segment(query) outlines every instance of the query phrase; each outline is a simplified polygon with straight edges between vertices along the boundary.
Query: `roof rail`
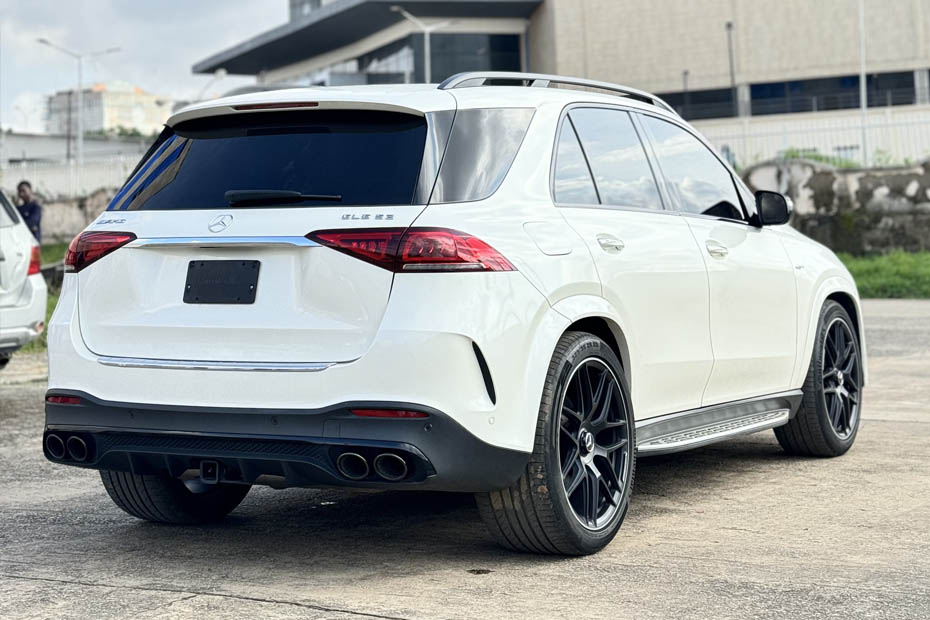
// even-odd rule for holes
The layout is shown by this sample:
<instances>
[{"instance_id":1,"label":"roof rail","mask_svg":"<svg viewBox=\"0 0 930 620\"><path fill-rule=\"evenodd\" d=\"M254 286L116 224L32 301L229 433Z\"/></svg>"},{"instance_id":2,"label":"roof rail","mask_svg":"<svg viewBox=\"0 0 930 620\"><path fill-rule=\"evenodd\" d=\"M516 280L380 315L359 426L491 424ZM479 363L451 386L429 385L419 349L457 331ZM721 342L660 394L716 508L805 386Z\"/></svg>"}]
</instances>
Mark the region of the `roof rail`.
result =
<instances>
[{"instance_id":1,"label":"roof rail","mask_svg":"<svg viewBox=\"0 0 930 620\"><path fill-rule=\"evenodd\" d=\"M441 83L438 88L444 90L467 87L484 86L490 81L510 81L523 82L525 86L546 88L553 84L557 84L591 88L612 92L633 99L659 107L677 116L677 112L666 102L653 94L633 88L611 83L585 79L542 74L515 72L489 72L466 72L453 75Z\"/></svg>"}]
</instances>

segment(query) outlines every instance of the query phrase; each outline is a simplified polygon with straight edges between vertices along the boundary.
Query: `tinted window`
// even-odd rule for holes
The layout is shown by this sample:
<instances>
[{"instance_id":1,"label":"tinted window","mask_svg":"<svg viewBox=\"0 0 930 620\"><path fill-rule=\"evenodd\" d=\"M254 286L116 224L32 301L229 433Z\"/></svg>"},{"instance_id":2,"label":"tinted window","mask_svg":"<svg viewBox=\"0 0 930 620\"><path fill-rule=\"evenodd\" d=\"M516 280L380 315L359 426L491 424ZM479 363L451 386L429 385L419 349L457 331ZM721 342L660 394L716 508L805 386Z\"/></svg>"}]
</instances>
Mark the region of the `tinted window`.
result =
<instances>
[{"instance_id":1,"label":"tinted window","mask_svg":"<svg viewBox=\"0 0 930 620\"><path fill-rule=\"evenodd\" d=\"M592 177L576 134L570 120L566 118L561 129L556 157L554 180L554 191L556 203L575 204L587 204L598 205L599 201Z\"/></svg>"},{"instance_id":2,"label":"tinted window","mask_svg":"<svg viewBox=\"0 0 930 620\"><path fill-rule=\"evenodd\" d=\"M172 132L163 133L153 152L111 202L109 209L198 209L229 208L224 195L227 190L286 190L308 194L341 196L341 201L297 201L289 204L387 205L412 203L424 150L427 122L421 117L404 114L370 111L320 111L265 112L198 119L178 124Z\"/></svg>"},{"instance_id":3,"label":"tinted window","mask_svg":"<svg viewBox=\"0 0 930 620\"><path fill-rule=\"evenodd\" d=\"M679 203L681 210L685 212L734 219L744 219L733 180L729 171L704 144L687 131L673 124L645 115L642 120L653 136L657 156L664 175Z\"/></svg>"},{"instance_id":4,"label":"tinted window","mask_svg":"<svg viewBox=\"0 0 930 620\"><path fill-rule=\"evenodd\" d=\"M535 111L528 108L490 108L461 110L456 112L452 130L431 201L435 203L445 203L483 200L491 196L504 180L520 147Z\"/></svg>"},{"instance_id":5,"label":"tinted window","mask_svg":"<svg viewBox=\"0 0 930 620\"><path fill-rule=\"evenodd\" d=\"M594 176L601 203L605 205L657 209L662 208L656 183L645 152L628 113L618 110L587 108L571 110L570 116L578 135Z\"/></svg>"}]
</instances>

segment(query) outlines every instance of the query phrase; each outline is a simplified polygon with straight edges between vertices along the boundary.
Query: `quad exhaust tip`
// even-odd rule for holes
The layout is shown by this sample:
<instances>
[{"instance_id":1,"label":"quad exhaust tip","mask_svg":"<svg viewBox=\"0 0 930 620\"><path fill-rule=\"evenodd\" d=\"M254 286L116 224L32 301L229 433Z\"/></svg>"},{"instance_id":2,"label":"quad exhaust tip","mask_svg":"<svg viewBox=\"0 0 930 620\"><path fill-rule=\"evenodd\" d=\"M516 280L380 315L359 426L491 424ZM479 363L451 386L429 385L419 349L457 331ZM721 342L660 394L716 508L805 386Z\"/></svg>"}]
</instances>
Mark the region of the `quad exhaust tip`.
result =
<instances>
[{"instance_id":1,"label":"quad exhaust tip","mask_svg":"<svg viewBox=\"0 0 930 620\"><path fill-rule=\"evenodd\" d=\"M348 479L357 481L366 478L369 474L369 466L367 461L364 457L357 453L351 452L345 452L340 454L336 461L336 465L339 472Z\"/></svg>"},{"instance_id":2,"label":"quad exhaust tip","mask_svg":"<svg viewBox=\"0 0 930 620\"><path fill-rule=\"evenodd\" d=\"M59 460L65 458L66 450L65 444L59 436L55 434L50 434L46 437L45 444L46 448L50 456L55 459Z\"/></svg>"},{"instance_id":3,"label":"quad exhaust tip","mask_svg":"<svg viewBox=\"0 0 930 620\"><path fill-rule=\"evenodd\" d=\"M87 446L84 440L77 436L70 436L66 443L68 454L74 461L82 462L86 460L88 456L88 451Z\"/></svg>"},{"instance_id":4,"label":"quad exhaust tip","mask_svg":"<svg viewBox=\"0 0 930 620\"><path fill-rule=\"evenodd\" d=\"M408 468L406 461L401 457L392 453L382 453L375 458L373 464L375 472L382 478L388 481L394 482L402 480L407 476Z\"/></svg>"}]
</instances>

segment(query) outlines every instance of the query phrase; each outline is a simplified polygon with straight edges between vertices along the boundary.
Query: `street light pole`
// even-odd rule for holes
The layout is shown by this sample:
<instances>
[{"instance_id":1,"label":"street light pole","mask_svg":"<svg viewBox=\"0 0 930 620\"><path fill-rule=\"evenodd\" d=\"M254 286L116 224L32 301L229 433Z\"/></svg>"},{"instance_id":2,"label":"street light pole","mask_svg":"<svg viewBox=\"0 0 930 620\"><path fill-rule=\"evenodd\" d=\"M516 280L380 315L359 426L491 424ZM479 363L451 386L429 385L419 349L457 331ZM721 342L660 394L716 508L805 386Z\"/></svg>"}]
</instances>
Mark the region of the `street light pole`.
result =
<instances>
[{"instance_id":1,"label":"street light pole","mask_svg":"<svg viewBox=\"0 0 930 620\"><path fill-rule=\"evenodd\" d=\"M859 0L858 4L859 30L859 45L860 65L859 86L861 126L861 142L863 167L869 167L869 160L867 138L867 111L868 103L867 99L866 66L865 31L865 15L864 0Z\"/></svg>"},{"instance_id":2,"label":"street light pole","mask_svg":"<svg viewBox=\"0 0 930 620\"><path fill-rule=\"evenodd\" d=\"M733 110L734 116L739 116L739 107L736 89L735 72L735 63L733 41L733 21L727 21L725 26L727 34L730 81L731 87L731 97L733 105Z\"/></svg>"},{"instance_id":3,"label":"street light pole","mask_svg":"<svg viewBox=\"0 0 930 620\"><path fill-rule=\"evenodd\" d=\"M683 90L683 116L688 117L690 99L689 101L689 91L688 86L689 70L685 68L682 72Z\"/></svg>"},{"instance_id":4,"label":"street light pole","mask_svg":"<svg viewBox=\"0 0 930 620\"><path fill-rule=\"evenodd\" d=\"M428 84L432 82L431 42L431 33L447 26L455 20L448 20L434 24L428 25L402 7L397 5L390 6L391 11L398 13L418 27L422 32L424 36L424 81Z\"/></svg>"},{"instance_id":5,"label":"street light pole","mask_svg":"<svg viewBox=\"0 0 930 620\"><path fill-rule=\"evenodd\" d=\"M83 59L118 52L121 48L115 47L89 53L79 53L55 44L45 38L40 38L36 40L41 44L46 45L76 59L77 63L77 162L79 166L83 164L84 160L84 125L83 102L83 92L82 81Z\"/></svg>"}]
</instances>

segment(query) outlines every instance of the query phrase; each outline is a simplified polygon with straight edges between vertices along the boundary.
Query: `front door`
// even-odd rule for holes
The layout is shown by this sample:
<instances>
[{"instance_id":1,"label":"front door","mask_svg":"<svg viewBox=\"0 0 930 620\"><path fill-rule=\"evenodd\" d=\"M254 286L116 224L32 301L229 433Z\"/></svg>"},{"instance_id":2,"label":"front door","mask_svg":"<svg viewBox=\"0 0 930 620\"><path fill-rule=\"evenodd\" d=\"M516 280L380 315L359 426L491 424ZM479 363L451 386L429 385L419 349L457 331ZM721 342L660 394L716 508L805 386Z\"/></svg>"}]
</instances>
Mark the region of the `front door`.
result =
<instances>
[{"instance_id":1,"label":"front door","mask_svg":"<svg viewBox=\"0 0 930 620\"><path fill-rule=\"evenodd\" d=\"M793 267L776 231L749 225L747 207L741 202L733 175L708 147L681 126L650 116L643 116L643 124L649 133L669 191L693 233L707 266L710 291L710 321L714 358L714 366L702 400L705 406L788 390L796 356L797 294Z\"/></svg>"}]
</instances>

